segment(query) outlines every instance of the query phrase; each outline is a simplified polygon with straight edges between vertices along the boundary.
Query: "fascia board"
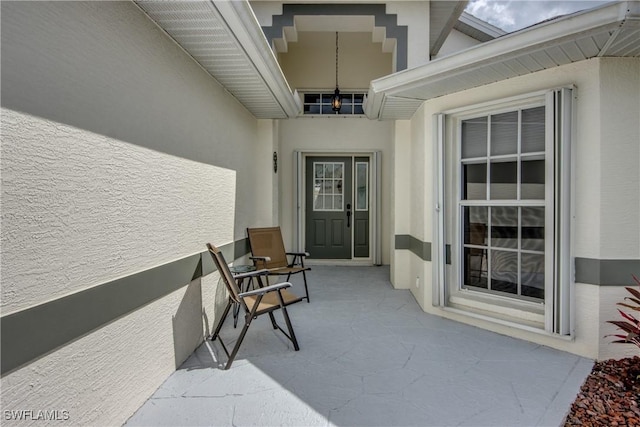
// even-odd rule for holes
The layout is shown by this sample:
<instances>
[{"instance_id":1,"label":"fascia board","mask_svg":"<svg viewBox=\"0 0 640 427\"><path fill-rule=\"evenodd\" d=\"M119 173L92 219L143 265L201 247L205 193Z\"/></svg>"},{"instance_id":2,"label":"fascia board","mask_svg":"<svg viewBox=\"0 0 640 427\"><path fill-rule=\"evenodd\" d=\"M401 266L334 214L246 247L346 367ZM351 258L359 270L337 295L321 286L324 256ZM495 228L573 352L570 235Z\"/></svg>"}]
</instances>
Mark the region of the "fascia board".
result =
<instances>
[{"instance_id":1,"label":"fascia board","mask_svg":"<svg viewBox=\"0 0 640 427\"><path fill-rule=\"evenodd\" d=\"M444 79L463 72L471 71L489 63L501 61L505 59L554 45L564 39L580 34L601 30L605 27L617 28L629 17L638 13L640 2L620 2L607 5L600 8L568 16L559 20L541 24L465 50L459 53L433 61L422 66L400 72L372 81L370 87L370 94L374 97L379 97L383 92L388 95L395 95L426 83ZM382 105L381 100L373 105Z\"/></svg>"},{"instance_id":2,"label":"fascia board","mask_svg":"<svg viewBox=\"0 0 640 427\"><path fill-rule=\"evenodd\" d=\"M451 14L441 30L437 38L431 41L430 52L430 56L436 56L454 27L459 18L468 4L468 0L461 0L463 1L458 1ZM430 24L434 26L434 23Z\"/></svg>"},{"instance_id":3,"label":"fascia board","mask_svg":"<svg viewBox=\"0 0 640 427\"><path fill-rule=\"evenodd\" d=\"M297 117L302 109L300 99L293 93L267 40L263 33L256 17L247 0L236 1L210 1L217 10L244 50L246 54L273 94L288 117Z\"/></svg>"},{"instance_id":4,"label":"fascia board","mask_svg":"<svg viewBox=\"0 0 640 427\"><path fill-rule=\"evenodd\" d=\"M461 22L483 33L492 38L497 38L503 36L507 34L507 32L466 12L463 12L458 19Z\"/></svg>"}]
</instances>

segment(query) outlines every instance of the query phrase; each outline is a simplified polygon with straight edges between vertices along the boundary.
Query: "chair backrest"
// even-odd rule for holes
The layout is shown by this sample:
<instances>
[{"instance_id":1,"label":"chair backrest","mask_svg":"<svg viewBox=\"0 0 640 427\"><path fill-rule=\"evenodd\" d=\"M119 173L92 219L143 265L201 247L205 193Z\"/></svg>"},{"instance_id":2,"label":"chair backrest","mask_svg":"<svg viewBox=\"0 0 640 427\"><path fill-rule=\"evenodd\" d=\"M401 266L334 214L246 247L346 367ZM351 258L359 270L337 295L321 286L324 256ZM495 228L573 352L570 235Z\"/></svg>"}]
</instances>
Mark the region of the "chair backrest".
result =
<instances>
[{"instance_id":1,"label":"chair backrest","mask_svg":"<svg viewBox=\"0 0 640 427\"><path fill-rule=\"evenodd\" d=\"M267 256L272 259L265 264L260 267L268 269L284 267L288 266L288 262L282 236L280 227L265 227L261 228L247 228L250 248L253 256Z\"/></svg>"},{"instance_id":2,"label":"chair backrest","mask_svg":"<svg viewBox=\"0 0 640 427\"><path fill-rule=\"evenodd\" d=\"M222 253L218 248L211 244L207 242L207 246L210 252L218 270L223 281L233 301L241 303L239 295L239 290L235 280L226 262Z\"/></svg>"},{"instance_id":3,"label":"chair backrest","mask_svg":"<svg viewBox=\"0 0 640 427\"><path fill-rule=\"evenodd\" d=\"M476 245L482 245L483 246L487 244L487 225L483 223L469 223L469 243ZM470 253L473 255L479 255L483 254L484 249L470 248Z\"/></svg>"}]
</instances>

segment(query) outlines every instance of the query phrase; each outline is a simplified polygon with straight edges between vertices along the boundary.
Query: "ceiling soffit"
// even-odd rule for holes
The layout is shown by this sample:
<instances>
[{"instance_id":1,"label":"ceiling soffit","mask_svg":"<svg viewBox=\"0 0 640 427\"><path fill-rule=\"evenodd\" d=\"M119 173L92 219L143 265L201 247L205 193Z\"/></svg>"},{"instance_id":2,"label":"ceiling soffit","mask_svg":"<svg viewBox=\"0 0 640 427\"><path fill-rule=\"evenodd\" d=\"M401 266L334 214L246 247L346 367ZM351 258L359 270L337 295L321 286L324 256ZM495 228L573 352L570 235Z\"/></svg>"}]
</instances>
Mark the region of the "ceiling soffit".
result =
<instances>
[{"instance_id":1,"label":"ceiling soffit","mask_svg":"<svg viewBox=\"0 0 640 427\"><path fill-rule=\"evenodd\" d=\"M301 110L300 100L290 89L273 53L270 49L247 1L214 2L210 1L166 1L140 0L135 3L189 55L257 118L277 118L296 117Z\"/></svg>"},{"instance_id":2,"label":"ceiling soffit","mask_svg":"<svg viewBox=\"0 0 640 427\"><path fill-rule=\"evenodd\" d=\"M263 26L262 29L268 42L272 46L276 46L281 50L286 50L282 40L288 37L295 39L295 33L291 34L291 28L295 28L299 23L307 31L309 26L318 25L321 20L316 19L322 17L330 17L334 19L332 26L323 26L322 31L355 31L366 25L370 28L364 31L370 31L374 33L374 38L380 38L386 52L390 49L389 39L395 39L396 65L396 71L407 69L407 59L408 27L397 24L397 14L386 14L386 4L284 4L282 14L272 16L272 26ZM373 27L369 25L373 17ZM315 17L316 23L312 23ZM328 22L326 19L321 22Z\"/></svg>"}]
</instances>

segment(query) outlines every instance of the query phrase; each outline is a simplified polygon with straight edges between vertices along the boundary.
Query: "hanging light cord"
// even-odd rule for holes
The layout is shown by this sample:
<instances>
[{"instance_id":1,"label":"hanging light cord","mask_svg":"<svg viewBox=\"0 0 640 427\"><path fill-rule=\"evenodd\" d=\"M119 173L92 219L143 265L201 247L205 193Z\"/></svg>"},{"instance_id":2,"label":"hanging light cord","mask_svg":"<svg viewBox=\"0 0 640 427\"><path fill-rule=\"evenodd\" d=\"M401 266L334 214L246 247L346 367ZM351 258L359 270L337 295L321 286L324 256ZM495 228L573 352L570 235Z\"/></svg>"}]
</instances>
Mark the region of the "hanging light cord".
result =
<instances>
[{"instance_id":1,"label":"hanging light cord","mask_svg":"<svg viewBox=\"0 0 640 427\"><path fill-rule=\"evenodd\" d=\"M339 50L338 43L338 32L336 32L336 88L338 88L338 48Z\"/></svg>"}]
</instances>

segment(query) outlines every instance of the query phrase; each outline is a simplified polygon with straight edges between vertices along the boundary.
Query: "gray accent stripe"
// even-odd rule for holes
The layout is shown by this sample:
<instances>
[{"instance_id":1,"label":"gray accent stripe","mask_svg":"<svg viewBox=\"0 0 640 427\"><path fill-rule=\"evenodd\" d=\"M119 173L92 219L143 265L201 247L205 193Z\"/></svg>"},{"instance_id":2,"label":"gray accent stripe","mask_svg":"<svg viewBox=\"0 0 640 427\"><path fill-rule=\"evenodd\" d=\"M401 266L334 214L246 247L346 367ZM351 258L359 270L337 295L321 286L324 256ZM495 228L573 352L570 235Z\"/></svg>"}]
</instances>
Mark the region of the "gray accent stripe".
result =
<instances>
[{"instance_id":1,"label":"gray accent stripe","mask_svg":"<svg viewBox=\"0 0 640 427\"><path fill-rule=\"evenodd\" d=\"M380 27L386 27L386 38L394 38L397 40L396 51L396 71L400 71L407 68L407 44L408 26L397 25L397 14L386 14L386 6L383 4L283 4L283 15L276 15L272 16L272 26L261 27L269 43L272 44L274 38L283 38L283 27L288 26L293 26L295 15L302 15L308 16L319 15L325 15L330 16L343 15L352 16L356 15L361 16L374 16L375 26Z\"/></svg>"},{"instance_id":2,"label":"gray accent stripe","mask_svg":"<svg viewBox=\"0 0 640 427\"><path fill-rule=\"evenodd\" d=\"M5 316L0 319L1 372L2 376L79 338L145 305L185 286L194 280L215 271L215 266L207 251L200 253L94 287ZM246 238L222 247L226 259L236 259L248 253L248 242Z\"/></svg>"},{"instance_id":3,"label":"gray accent stripe","mask_svg":"<svg viewBox=\"0 0 640 427\"><path fill-rule=\"evenodd\" d=\"M622 260L604 260L585 258L575 258L575 281L579 283L584 283L605 286L613 286L630 285L634 284L632 276L634 274L640 278L640 260L636 259Z\"/></svg>"},{"instance_id":4,"label":"gray accent stripe","mask_svg":"<svg viewBox=\"0 0 640 427\"><path fill-rule=\"evenodd\" d=\"M420 258L425 261L431 261L431 242L424 242L410 235L395 235L395 249L404 249L409 250Z\"/></svg>"},{"instance_id":5,"label":"gray accent stripe","mask_svg":"<svg viewBox=\"0 0 640 427\"><path fill-rule=\"evenodd\" d=\"M585 258L575 258L575 282L605 286L628 286L634 284L632 276L640 277L640 260L631 259L627 260L604 260ZM402 250L409 250L425 261L431 261L431 243L422 241L410 235L395 235L395 249ZM451 246L447 244L445 247L445 260L446 264L451 264Z\"/></svg>"}]
</instances>

